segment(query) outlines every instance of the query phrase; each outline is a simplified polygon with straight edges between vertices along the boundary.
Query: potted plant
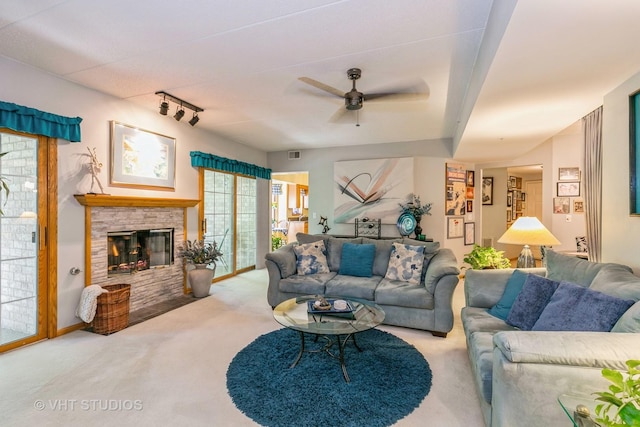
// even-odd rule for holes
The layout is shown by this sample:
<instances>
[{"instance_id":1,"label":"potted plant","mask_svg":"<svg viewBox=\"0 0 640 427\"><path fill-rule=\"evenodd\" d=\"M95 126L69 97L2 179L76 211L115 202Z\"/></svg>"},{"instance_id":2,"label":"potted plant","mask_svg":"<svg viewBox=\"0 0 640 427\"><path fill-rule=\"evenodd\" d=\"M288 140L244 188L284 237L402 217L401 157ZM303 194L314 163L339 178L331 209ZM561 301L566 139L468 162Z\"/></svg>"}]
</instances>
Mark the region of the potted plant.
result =
<instances>
[{"instance_id":1,"label":"potted plant","mask_svg":"<svg viewBox=\"0 0 640 427\"><path fill-rule=\"evenodd\" d=\"M463 261L471 266L471 269L498 269L509 268L511 265L510 260L504 256L504 251L499 251L490 246L481 246L477 244L474 244L472 251L464 256Z\"/></svg>"},{"instance_id":2,"label":"potted plant","mask_svg":"<svg viewBox=\"0 0 640 427\"><path fill-rule=\"evenodd\" d=\"M611 383L607 391L594 393L597 401L602 402L597 405L595 409L597 422L604 426L614 427L623 426L640 426L640 360L629 360L625 362L628 368L626 373L611 369L604 368L601 375Z\"/></svg>"},{"instance_id":3,"label":"potted plant","mask_svg":"<svg viewBox=\"0 0 640 427\"><path fill-rule=\"evenodd\" d=\"M179 246L179 256L188 264L192 264L196 267L188 271L187 275L190 283L193 295L198 298L208 296L210 290L211 282L214 276L216 267L216 261L223 255L215 241L212 243L205 243L204 240L193 240L195 241L186 240L183 244ZM207 268L212 264L214 268Z\"/></svg>"},{"instance_id":4,"label":"potted plant","mask_svg":"<svg viewBox=\"0 0 640 427\"><path fill-rule=\"evenodd\" d=\"M399 203L402 213L406 213L410 214L415 218L416 222L416 226L414 231L417 240L422 233L422 229L420 225L420 222L423 215L431 215L430 211L432 206L432 203L424 204L421 203L420 196L415 195L414 193L409 193L407 197L406 203Z\"/></svg>"}]
</instances>

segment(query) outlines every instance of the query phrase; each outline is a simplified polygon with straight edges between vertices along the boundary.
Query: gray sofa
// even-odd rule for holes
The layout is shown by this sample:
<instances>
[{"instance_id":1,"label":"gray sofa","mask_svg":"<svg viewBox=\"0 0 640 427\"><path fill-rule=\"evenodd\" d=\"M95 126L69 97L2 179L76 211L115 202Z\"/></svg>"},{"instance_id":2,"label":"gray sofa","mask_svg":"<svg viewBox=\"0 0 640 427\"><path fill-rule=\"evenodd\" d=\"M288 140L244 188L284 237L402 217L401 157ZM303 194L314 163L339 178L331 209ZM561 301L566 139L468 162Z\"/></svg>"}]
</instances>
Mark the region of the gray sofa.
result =
<instances>
[{"instance_id":1,"label":"gray sofa","mask_svg":"<svg viewBox=\"0 0 640 427\"><path fill-rule=\"evenodd\" d=\"M267 297L268 303L273 307L288 299L303 295L321 295L360 298L376 302L385 312L385 324L408 327L430 331L437 336L446 337L453 325L452 296L459 279L459 271L455 256L450 249L439 248L439 243L418 241L410 239L379 240L359 237L355 238L341 238L324 235L313 235L298 233L297 242L286 245L266 255L265 263L269 274L269 283ZM385 278L393 242L401 242L415 246L420 245L425 247L425 257L420 284L413 285L403 281L390 280ZM339 274L342 249L343 243L375 244L375 255L373 265L373 275L369 277L357 277ZM297 274L295 254L293 250L294 245L314 242L323 239L326 248L329 273L302 275Z\"/></svg>"},{"instance_id":2,"label":"gray sofa","mask_svg":"<svg viewBox=\"0 0 640 427\"><path fill-rule=\"evenodd\" d=\"M486 312L500 300L513 270L468 270L464 280L466 305L461 314L473 376L487 426L497 427L506 426L553 426L572 425L556 399L563 394L590 396L594 391L604 391L610 384L601 377L601 368L625 369L624 361L639 358L640 351L640 277L635 276L628 267L609 263L595 263L549 251L547 255L547 267L524 270L557 281L569 281L618 298L637 302L624 313L625 323L620 319L609 332L530 331L519 330Z\"/></svg>"}]
</instances>

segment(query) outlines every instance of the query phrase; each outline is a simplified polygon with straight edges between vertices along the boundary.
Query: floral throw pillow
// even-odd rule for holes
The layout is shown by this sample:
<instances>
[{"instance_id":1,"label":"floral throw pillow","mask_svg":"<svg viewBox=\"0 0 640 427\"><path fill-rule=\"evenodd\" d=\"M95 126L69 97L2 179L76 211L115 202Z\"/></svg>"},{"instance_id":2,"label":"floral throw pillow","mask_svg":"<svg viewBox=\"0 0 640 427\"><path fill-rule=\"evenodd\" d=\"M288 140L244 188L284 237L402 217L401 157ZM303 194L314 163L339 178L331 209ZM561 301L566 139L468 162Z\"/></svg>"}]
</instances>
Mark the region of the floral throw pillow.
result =
<instances>
[{"instance_id":1,"label":"floral throw pillow","mask_svg":"<svg viewBox=\"0 0 640 427\"><path fill-rule=\"evenodd\" d=\"M296 256L297 274L300 275L304 275L324 273L328 273L330 272L327 261L325 245L323 240L295 246L294 247L294 251Z\"/></svg>"},{"instance_id":2,"label":"floral throw pillow","mask_svg":"<svg viewBox=\"0 0 640 427\"><path fill-rule=\"evenodd\" d=\"M393 243L390 256L389 263L385 278L392 280L396 280L405 281L411 284L419 284L420 282L424 259L424 246L415 246L398 243Z\"/></svg>"}]
</instances>

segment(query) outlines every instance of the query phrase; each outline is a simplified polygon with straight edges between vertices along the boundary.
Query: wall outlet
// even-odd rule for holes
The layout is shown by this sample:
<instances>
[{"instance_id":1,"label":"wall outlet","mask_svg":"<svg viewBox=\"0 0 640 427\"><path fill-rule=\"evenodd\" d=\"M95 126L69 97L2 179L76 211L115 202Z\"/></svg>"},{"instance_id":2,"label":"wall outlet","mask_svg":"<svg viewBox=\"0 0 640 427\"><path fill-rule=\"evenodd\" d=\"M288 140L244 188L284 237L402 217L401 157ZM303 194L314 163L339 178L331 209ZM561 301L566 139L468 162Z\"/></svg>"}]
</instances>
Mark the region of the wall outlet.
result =
<instances>
[{"instance_id":1,"label":"wall outlet","mask_svg":"<svg viewBox=\"0 0 640 427\"><path fill-rule=\"evenodd\" d=\"M315 212L314 211L312 215L313 219L317 219L317 213Z\"/></svg>"},{"instance_id":2,"label":"wall outlet","mask_svg":"<svg viewBox=\"0 0 640 427\"><path fill-rule=\"evenodd\" d=\"M566 215L565 220L565 221L569 223L570 222L572 222L572 216L570 215Z\"/></svg>"}]
</instances>

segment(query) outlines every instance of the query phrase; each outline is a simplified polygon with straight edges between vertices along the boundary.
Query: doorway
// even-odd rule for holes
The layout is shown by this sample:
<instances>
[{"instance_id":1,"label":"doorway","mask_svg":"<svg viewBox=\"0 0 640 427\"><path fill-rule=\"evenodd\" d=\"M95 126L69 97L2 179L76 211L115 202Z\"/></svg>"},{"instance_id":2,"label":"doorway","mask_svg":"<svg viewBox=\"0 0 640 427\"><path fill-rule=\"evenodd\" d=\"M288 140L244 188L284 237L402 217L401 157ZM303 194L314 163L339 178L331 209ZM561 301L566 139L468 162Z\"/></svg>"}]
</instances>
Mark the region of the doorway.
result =
<instances>
[{"instance_id":1,"label":"doorway","mask_svg":"<svg viewBox=\"0 0 640 427\"><path fill-rule=\"evenodd\" d=\"M309 199L310 195L308 183L308 172L300 172L298 173L272 173L272 184L271 215L272 231L271 235L272 241L272 251L288 243L295 241L297 232L308 233L308 221Z\"/></svg>"}]
</instances>

